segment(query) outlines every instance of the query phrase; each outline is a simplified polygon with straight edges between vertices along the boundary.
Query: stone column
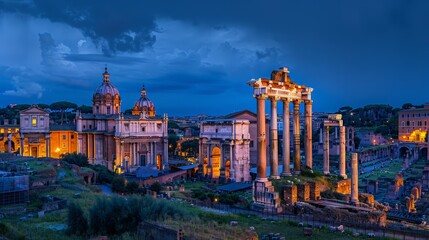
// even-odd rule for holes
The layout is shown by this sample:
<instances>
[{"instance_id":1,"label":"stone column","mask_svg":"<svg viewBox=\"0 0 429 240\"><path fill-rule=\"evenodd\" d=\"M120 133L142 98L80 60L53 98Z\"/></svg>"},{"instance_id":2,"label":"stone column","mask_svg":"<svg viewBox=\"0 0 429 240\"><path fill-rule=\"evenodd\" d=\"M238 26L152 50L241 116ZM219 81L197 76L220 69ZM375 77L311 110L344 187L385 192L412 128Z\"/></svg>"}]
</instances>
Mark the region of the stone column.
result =
<instances>
[{"instance_id":1,"label":"stone column","mask_svg":"<svg viewBox=\"0 0 429 240\"><path fill-rule=\"evenodd\" d=\"M158 166L157 157L157 153L156 142L153 142L154 153L155 165ZM162 166L159 166L160 171L162 168Z\"/></svg>"},{"instance_id":2,"label":"stone column","mask_svg":"<svg viewBox=\"0 0 429 240\"><path fill-rule=\"evenodd\" d=\"M131 166L132 166L132 164L134 161L134 152L135 154L134 146L135 142L134 144L133 142L129 144L129 147L130 151L129 149L130 155L128 165L126 166L127 170L128 171L129 171L128 167Z\"/></svg>"},{"instance_id":3,"label":"stone column","mask_svg":"<svg viewBox=\"0 0 429 240\"><path fill-rule=\"evenodd\" d=\"M234 144L231 140L230 145L230 154L229 158L230 164L229 175L229 179L234 179L232 180L237 181L236 176L237 174L235 170L236 163L233 160L233 144ZM240 172L240 176L243 176L243 174L244 173ZM238 168L237 170L239 170Z\"/></svg>"},{"instance_id":4,"label":"stone column","mask_svg":"<svg viewBox=\"0 0 429 240\"><path fill-rule=\"evenodd\" d=\"M323 144L324 154L323 171L325 175L330 174L329 163L329 153L330 149L329 138L329 126L324 126L324 146Z\"/></svg>"},{"instance_id":5,"label":"stone column","mask_svg":"<svg viewBox=\"0 0 429 240\"><path fill-rule=\"evenodd\" d=\"M309 101L305 101L305 130L306 128L305 135L305 150L306 166L310 168L311 170L312 166L312 100L307 100Z\"/></svg>"},{"instance_id":6,"label":"stone column","mask_svg":"<svg viewBox=\"0 0 429 240\"><path fill-rule=\"evenodd\" d=\"M290 167L290 113L289 109L290 101L289 99L283 99L283 151L283 169L282 176L291 176Z\"/></svg>"},{"instance_id":7,"label":"stone column","mask_svg":"<svg viewBox=\"0 0 429 240\"><path fill-rule=\"evenodd\" d=\"M278 179L280 178L278 172L278 140L277 119L277 99L275 98L270 98L271 106L271 118L270 125L271 135L270 139L271 145L270 144L271 156L270 178Z\"/></svg>"},{"instance_id":8,"label":"stone column","mask_svg":"<svg viewBox=\"0 0 429 240\"><path fill-rule=\"evenodd\" d=\"M20 152L21 156L24 156L24 139L25 141L24 137L24 134L22 133L20 133Z\"/></svg>"},{"instance_id":9,"label":"stone column","mask_svg":"<svg viewBox=\"0 0 429 240\"><path fill-rule=\"evenodd\" d=\"M341 176L345 179L347 179L346 170L346 143L345 130L345 126L340 126L340 147L339 166L339 172Z\"/></svg>"},{"instance_id":10,"label":"stone column","mask_svg":"<svg viewBox=\"0 0 429 240\"><path fill-rule=\"evenodd\" d=\"M351 189L351 204L356 205L357 205L359 201L358 198L358 154L356 153L352 153L352 170Z\"/></svg>"},{"instance_id":11,"label":"stone column","mask_svg":"<svg viewBox=\"0 0 429 240\"><path fill-rule=\"evenodd\" d=\"M93 134L93 156L94 154L93 164L96 164L97 160L97 155L96 140L96 134Z\"/></svg>"},{"instance_id":12,"label":"stone column","mask_svg":"<svg viewBox=\"0 0 429 240\"><path fill-rule=\"evenodd\" d=\"M319 135L319 143L321 143L322 145L323 141L323 126L320 130Z\"/></svg>"},{"instance_id":13,"label":"stone column","mask_svg":"<svg viewBox=\"0 0 429 240\"><path fill-rule=\"evenodd\" d=\"M123 161L124 147L124 141L121 141L120 144L120 166L123 166Z\"/></svg>"},{"instance_id":14,"label":"stone column","mask_svg":"<svg viewBox=\"0 0 429 240\"><path fill-rule=\"evenodd\" d=\"M265 115L265 97L263 96L257 96L257 131L258 141L257 146L258 150L257 173L257 179L255 180L262 181L267 181L266 176L266 135L265 130L266 126Z\"/></svg>"},{"instance_id":15,"label":"stone column","mask_svg":"<svg viewBox=\"0 0 429 240\"><path fill-rule=\"evenodd\" d=\"M121 161L120 158L120 141L119 139L115 139L116 153L115 153L116 155L114 165L114 170L116 170L116 166L117 167L119 166Z\"/></svg>"},{"instance_id":16,"label":"stone column","mask_svg":"<svg viewBox=\"0 0 429 240\"><path fill-rule=\"evenodd\" d=\"M50 136L49 134L45 134L45 141L46 147L45 145L46 149L46 157L50 157Z\"/></svg>"},{"instance_id":17,"label":"stone column","mask_svg":"<svg viewBox=\"0 0 429 240\"><path fill-rule=\"evenodd\" d=\"M11 145L12 141L11 138L12 140L12 136L9 132L7 139L8 147L8 151L7 149L8 153L12 153L12 143Z\"/></svg>"},{"instance_id":18,"label":"stone column","mask_svg":"<svg viewBox=\"0 0 429 240\"><path fill-rule=\"evenodd\" d=\"M140 160L141 162L140 157L140 153L141 155L140 151L141 147L141 143L139 141L137 144L137 149L136 153L137 157L136 159L135 166L140 166Z\"/></svg>"},{"instance_id":19,"label":"stone column","mask_svg":"<svg viewBox=\"0 0 429 240\"><path fill-rule=\"evenodd\" d=\"M294 120L293 124L294 128L293 127L294 141L294 174L296 175L300 174L300 114L299 110L300 106L300 100L295 100L293 101L294 111Z\"/></svg>"}]
</instances>

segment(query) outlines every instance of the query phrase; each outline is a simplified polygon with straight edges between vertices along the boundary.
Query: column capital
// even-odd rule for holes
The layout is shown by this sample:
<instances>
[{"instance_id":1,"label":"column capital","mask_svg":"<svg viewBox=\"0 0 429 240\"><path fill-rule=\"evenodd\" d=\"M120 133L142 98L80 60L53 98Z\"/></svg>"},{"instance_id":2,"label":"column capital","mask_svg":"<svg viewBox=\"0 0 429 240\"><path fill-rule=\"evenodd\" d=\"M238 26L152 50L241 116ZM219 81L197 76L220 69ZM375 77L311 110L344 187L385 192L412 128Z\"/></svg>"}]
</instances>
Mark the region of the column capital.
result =
<instances>
[{"instance_id":1,"label":"column capital","mask_svg":"<svg viewBox=\"0 0 429 240\"><path fill-rule=\"evenodd\" d=\"M276 96L271 96L267 98L272 102L280 100L280 97Z\"/></svg>"},{"instance_id":2,"label":"column capital","mask_svg":"<svg viewBox=\"0 0 429 240\"><path fill-rule=\"evenodd\" d=\"M265 94L262 94L258 95L254 95L255 98L259 100L263 99L262 100L268 99L266 98L269 97Z\"/></svg>"},{"instance_id":3,"label":"column capital","mask_svg":"<svg viewBox=\"0 0 429 240\"><path fill-rule=\"evenodd\" d=\"M289 103L292 101L288 98L281 98L280 100L284 103Z\"/></svg>"},{"instance_id":4,"label":"column capital","mask_svg":"<svg viewBox=\"0 0 429 240\"><path fill-rule=\"evenodd\" d=\"M292 100L293 104L299 104L303 101L300 99L296 99Z\"/></svg>"},{"instance_id":5,"label":"column capital","mask_svg":"<svg viewBox=\"0 0 429 240\"><path fill-rule=\"evenodd\" d=\"M313 101L314 100L304 100L304 103L307 105L312 105Z\"/></svg>"}]
</instances>

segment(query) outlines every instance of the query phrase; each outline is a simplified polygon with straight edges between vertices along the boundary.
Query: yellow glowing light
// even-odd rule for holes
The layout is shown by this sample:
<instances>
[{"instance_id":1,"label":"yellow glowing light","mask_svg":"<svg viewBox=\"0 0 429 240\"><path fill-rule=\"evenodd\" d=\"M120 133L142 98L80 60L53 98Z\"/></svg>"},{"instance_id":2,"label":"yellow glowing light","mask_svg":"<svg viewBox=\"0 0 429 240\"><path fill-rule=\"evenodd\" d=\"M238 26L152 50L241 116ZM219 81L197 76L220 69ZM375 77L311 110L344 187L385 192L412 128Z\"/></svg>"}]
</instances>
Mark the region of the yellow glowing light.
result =
<instances>
[{"instance_id":1,"label":"yellow glowing light","mask_svg":"<svg viewBox=\"0 0 429 240\"><path fill-rule=\"evenodd\" d=\"M55 150L56 153L59 153L60 152L60 148L57 147Z\"/></svg>"},{"instance_id":2,"label":"yellow glowing light","mask_svg":"<svg viewBox=\"0 0 429 240\"><path fill-rule=\"evenodd\" d=\"M214 198L214 202L218 202L218 198Z\"/></svg>"},{"instance_id":3,"label":"yellow glowing light","mask_svg":"<svg viewBox=\"0 0 429 240\"><path fill-rule=\"evenodd\" d=\"M37 119L36 118L32 118L32 126L37 126Z\"/></svg>"}]
</instances>

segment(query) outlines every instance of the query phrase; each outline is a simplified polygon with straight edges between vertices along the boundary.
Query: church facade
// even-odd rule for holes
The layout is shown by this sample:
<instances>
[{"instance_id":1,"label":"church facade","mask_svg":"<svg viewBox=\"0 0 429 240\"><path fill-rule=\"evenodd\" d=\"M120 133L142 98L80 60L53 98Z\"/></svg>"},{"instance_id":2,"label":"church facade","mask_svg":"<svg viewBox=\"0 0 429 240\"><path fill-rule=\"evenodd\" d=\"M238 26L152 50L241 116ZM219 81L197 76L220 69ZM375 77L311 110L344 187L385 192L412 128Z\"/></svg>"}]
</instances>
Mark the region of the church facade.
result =
<instances>
[{"instance_id":1,"label":"church facade","mask_svg":"<svg viewBox=\"0 0 429 240\"><path fill-rule=\"evenodd\" d=\"M92 113L88 114L77 111L74 126L49 126L49 112L34 106L20 113L20 134L21 152L22 156L46 157L58 157L62 154L76 152L85 154L91 164L101 164L119 173L126 172L133 172L143 166L164 170L168 167L168 118L165 114L162 118L155 117L155 106L147 96L144 86L141 92L141 97L136 101L131 115L126 115L121 112L121 98L118 90L110 81L110 75L106 68L100 85L95 91L92 98Z\"/></svg>"}]
</instances>

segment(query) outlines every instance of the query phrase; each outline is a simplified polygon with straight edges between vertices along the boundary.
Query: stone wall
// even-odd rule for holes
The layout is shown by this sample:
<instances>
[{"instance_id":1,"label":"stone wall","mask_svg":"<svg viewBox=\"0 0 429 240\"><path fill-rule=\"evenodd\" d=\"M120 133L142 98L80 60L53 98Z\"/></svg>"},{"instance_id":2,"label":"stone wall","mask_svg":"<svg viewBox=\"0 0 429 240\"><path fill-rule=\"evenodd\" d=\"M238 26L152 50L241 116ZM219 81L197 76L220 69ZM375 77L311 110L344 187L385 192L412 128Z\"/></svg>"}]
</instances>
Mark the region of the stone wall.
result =
<instances>
[{"instance_id":1,"label":"stone wall","mask_svg":"<svg viewBox=\"0 0 429 240\"><path fill-rule=\"evenodd\" d=\"M334 184L335 191L342 194L351 194L351 179L344 179L346 180L341 180L335 183Z\"/></svg>"}]
</instances>

